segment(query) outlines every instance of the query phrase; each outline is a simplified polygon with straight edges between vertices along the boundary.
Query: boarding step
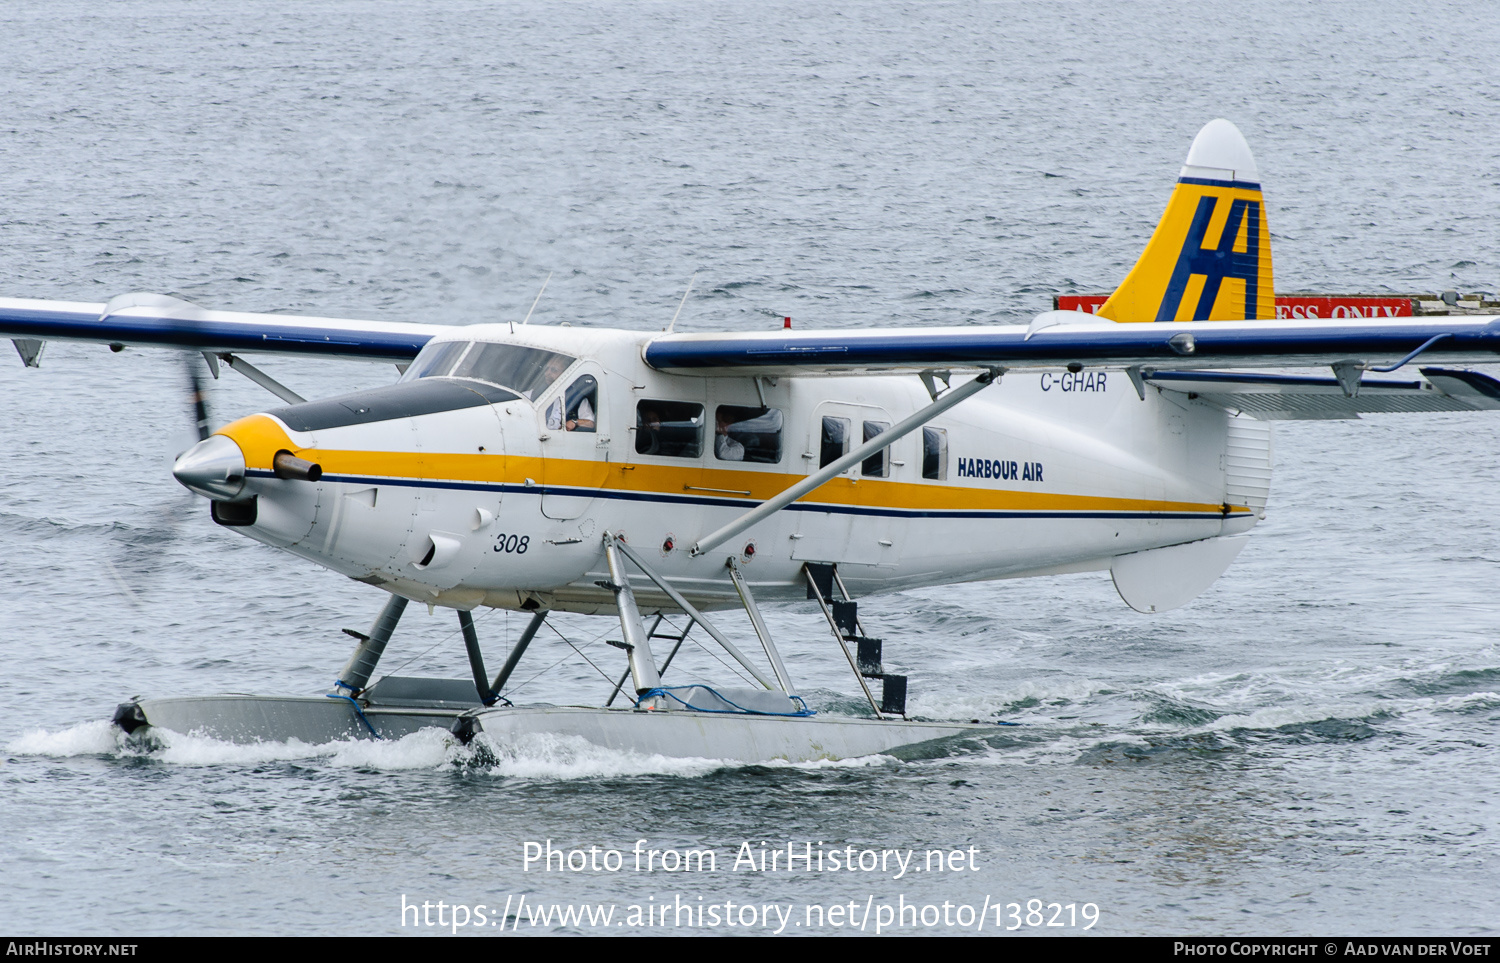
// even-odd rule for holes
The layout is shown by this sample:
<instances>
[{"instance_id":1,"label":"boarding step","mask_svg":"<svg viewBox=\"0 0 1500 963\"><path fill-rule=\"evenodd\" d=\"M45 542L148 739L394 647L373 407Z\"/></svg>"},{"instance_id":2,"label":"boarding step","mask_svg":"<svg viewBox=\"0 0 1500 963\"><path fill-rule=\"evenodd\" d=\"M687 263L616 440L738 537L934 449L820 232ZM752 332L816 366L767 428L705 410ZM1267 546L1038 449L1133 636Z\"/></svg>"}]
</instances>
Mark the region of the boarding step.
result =
<instances>
[{"instance_id":1,"label":"boarding step","mask_svg":"<svg viewBox=\"0 0 1500 963\"><path fill-rule=\"evenodd\" d=\"M857 646L856 662L861 674L868 678L882 678L885 674L882 657L882 640L864 636L858 617L858 603L854 601L833 601L831 607L835 624L844 640Z\"/></svg>"},{"instance_id":2,"label":"boarding step","mask_svg":"<svg viewBox=\"0 0 1500 963\"><path fill-rule=\"evenodd\" d=\"M856 664L861 675L866 678L881 680L882 686L881 712L905 715L907 676L885 672L882 659L882 640L860 636L845 636L846 640L857 645Z\"/></svg>"},{"instance_id":3,"label":"boarding step","mask_svg":"<svg viewBox=\"0 0 1500 963\"><path fill-rule=\"evenodd\" d=\"M847 589L833 564L808 563L805 567L809 598L820 602L836 637L844 644L854 644L856 654L851 660L860 679L878 679L883 683L879 708L881 713L905 716L907 685L907 676L885 672L883 664L883 644L882 639L867 637L858 615L858 603L850 598ZM834 598L835 592L844 598Z\"/></svg>"}]
</instances>

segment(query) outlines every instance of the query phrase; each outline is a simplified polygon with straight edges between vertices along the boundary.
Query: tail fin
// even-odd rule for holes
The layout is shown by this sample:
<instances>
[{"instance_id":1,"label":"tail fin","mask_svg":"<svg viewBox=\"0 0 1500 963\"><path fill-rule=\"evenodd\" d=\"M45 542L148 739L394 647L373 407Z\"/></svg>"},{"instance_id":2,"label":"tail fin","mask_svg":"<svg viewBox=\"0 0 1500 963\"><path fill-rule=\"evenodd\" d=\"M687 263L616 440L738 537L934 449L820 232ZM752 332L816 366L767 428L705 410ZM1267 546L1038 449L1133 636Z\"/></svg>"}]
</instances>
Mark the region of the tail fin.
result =
<instances>
[{"instance_id":1,"label":"tail fin","mask_svg":"<svg viewBox=\"0 0 1500 963\"><path fill-rule=\"evenodd\" d=\"M1275 318L1272 266L1269 237L1258 174L1250 149L1237 128L1227 120L1215 119L1197 134L1165 211L1143 253L1128 275L1097 313L1120 322L1265 319Z\"/></svg>"}]
</instances>

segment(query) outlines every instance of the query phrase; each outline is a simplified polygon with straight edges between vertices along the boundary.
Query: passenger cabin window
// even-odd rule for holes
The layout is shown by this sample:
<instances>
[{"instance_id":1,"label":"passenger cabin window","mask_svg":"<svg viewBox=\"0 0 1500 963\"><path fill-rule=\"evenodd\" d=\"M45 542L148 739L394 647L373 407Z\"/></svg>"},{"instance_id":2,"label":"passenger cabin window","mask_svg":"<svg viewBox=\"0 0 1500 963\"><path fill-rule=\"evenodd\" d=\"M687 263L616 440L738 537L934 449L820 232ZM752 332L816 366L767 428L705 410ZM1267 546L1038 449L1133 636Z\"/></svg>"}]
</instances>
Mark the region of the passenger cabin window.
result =
<instances>
[{"instance_id":1,"label":"passenger cabin window","mask_svg":"<svg viewBox=\"0 0 1500 963\"><path fill-rule=\"evenodd\" d=\"M568 431L593 432L597 430L598 387L596 379L590 375L583 375L570 384L563 397L556 399L548 408L546 422L548 428L553 430L564 429Z\"/></svg>"},{"instance_id":2,"label":"passenger cabin window","mask_svg":"<svg viewBox=\"0 0 1500 963\"><path fill-rule=\"evenodd\" d=\"M850 421L844 418L825 416L822 420L820 459L820 467L825 467L845 455L849 450L848 442L850 430Z\"/></svg>"},{"instance_id":3,"label":"passenger cabin window","mask_svg":"<svg viewBox=\"0 0 1500 963\"><path fill-rule=\"evenodd\" d=\"M515 345L475 342L445 342L429 344L421 351L400 380L407 382L429 377L454 377L483 381L513 390L530 401L538 398L577 359L563 354Z\"/></svg>"},{"instance_id":4,"label":"passenger cabin window","mask_svg":"<svg viewBox=\"0 0 1500 963\"><path fill-rule=\"evenodd\" d=\"M716 410L715 456L720 460L773 464L780 463L782 448L783 416L780 409L719 405Z\"/></svg>"},{"instance_id":5,"label":"passenger cabin window","mask_svg":"<svg viewBox=\"0 0 1500 963\"><path fill-rule=\"evenodd\" d=\"M861 474L868 477L889 477L890 459L890 448L887 447L871 455L862 462ZM865 421L863 425L863 441L868 442L890 428L890 423Z\"/></svg>"},{"instance_id":6,"label":"passenger cabin window","mask_svg":"<svg viewBox=\"0 0 1500 963\"><path fill-rule=\"evenodd\" d=\"M688 458L699 458L703 452L704 406L700 404L668 401L644 400L638 403L635 448L638 454Z\"/></svg>"},{"instance_id":7,"label":"passenger cabin window","mask_svg":"<svg viewBox=\"0 0 1500 963\"><path fill-rule=\"evenodd\" d=\"M945 480L947 476L948 446L946 429L923 427L923 452L922 475L923 479Z\"/></svg>"}]
</instances>

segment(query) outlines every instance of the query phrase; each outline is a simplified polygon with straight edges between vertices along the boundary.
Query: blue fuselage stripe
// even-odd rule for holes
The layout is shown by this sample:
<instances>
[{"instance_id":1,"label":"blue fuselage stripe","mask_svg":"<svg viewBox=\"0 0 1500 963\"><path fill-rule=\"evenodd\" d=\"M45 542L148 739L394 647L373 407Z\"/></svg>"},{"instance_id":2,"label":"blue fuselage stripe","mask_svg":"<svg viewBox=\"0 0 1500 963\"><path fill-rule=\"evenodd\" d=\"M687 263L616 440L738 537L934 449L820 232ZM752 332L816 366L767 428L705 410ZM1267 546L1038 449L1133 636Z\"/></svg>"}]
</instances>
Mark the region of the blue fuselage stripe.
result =
<instances>
[{"instance_id":1,"label":"blue fuselage stripe","mask_svg":"<svg viewBox=\"0 0 1500 963\"><path fill-rule=\"evenodd\" d=\"M731 508L747 510L760 503L754 500L598 489L587 489L507 484L324 474L322 482L445 490L473 491L500 494L551 495L555 497L600 498L609 500ZM915 518L1112 518L1209 519L1225 517L1221 511L1185 512L1058 510L1014 510L914 509L880 508L822 503L792 503L783 510L872 517ZM274 478L272 471L248 470L246 475L257 478Z\"/></svg>"}]
</instances>

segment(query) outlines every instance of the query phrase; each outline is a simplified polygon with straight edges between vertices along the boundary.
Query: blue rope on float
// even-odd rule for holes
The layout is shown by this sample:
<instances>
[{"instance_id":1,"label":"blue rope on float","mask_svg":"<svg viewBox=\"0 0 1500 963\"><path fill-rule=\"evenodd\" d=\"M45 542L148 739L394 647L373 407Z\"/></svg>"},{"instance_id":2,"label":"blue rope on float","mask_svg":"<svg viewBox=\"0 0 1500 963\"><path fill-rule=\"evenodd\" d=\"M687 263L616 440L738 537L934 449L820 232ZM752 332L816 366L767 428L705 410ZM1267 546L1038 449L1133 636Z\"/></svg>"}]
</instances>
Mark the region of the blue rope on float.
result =
<instances>
[{"instance_id":1,"label":"blue rope on float","mask_svg":"<svg viewBox=\"0 0 1500 963\"><path fill-rule=\"evenodd\" d=\"M678 703L683 707L692 711L716 714L744 714L786 717L809 717L818 714L811 710L800 696L788 695L788 698L801 705L801 710L796 712L769 712L742 707L712 688L704 685L675 687L657 687L640 694L634 702L638 707L641 701L656 696L664 696ZM734 706L734 710L722 709L710 709L694 706L675 695L674 691L693 688L704 689L729 705Z\"/></svg>"},{"instance_id":2,"label":"blue rope on float","mask_svg":"<svg viewBox=\"0 0 1500 963\"><path fill-rule=\"evenodd\" d=\"M325 697L336 699L342 699L350 703L358 717L376 740L383 740L383 738L369 721L358 702L350 696L338 693L327 693ZM340 688L354 690L341 680L335 682L335 688Z\"/></svg>"}]
</instances>

